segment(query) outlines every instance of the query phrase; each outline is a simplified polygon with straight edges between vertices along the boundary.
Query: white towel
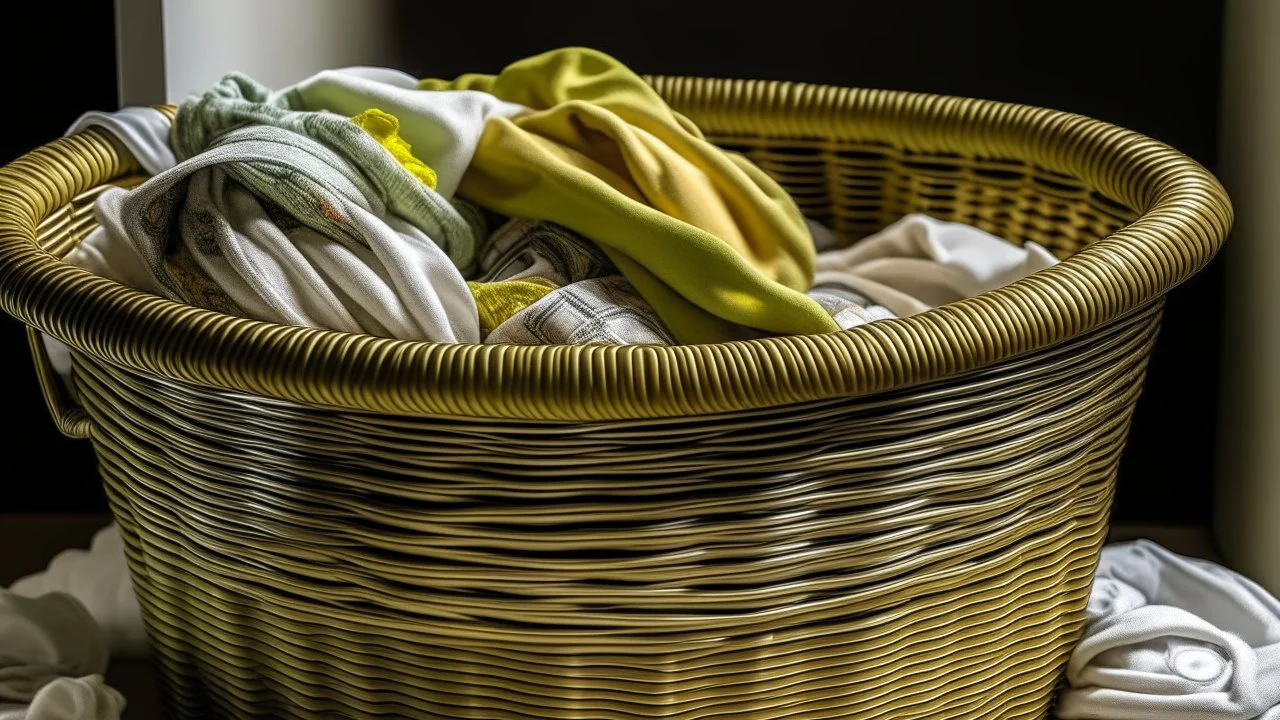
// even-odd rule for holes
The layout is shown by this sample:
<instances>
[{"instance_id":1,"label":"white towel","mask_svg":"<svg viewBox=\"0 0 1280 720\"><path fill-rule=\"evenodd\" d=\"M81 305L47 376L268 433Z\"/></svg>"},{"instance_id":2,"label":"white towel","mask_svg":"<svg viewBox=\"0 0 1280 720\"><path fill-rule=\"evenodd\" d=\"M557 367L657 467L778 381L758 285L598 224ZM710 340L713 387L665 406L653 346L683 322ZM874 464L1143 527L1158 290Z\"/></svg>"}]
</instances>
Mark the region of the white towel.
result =
<instances>
[{"instance_id":1,"label":"white towel","mask_svg":"<svg viewBox=\"0 0 1280 720\"><path fill-rule=\"evenodd\" d=\"M6 591L0 591L0 720L117 720L125 704L119 693L103 684L101 677L108 664L108 649L104 634L87 611L75 598L63 593L52 593L31 599Z\"/></svg>"},{"instance_id":2,"label":"white towel","mask_svg":"<svg viewBox=\"0 0 1280 720\"><path fill-rule=\"evenodd\" d=\"M883 306L896 316L905 317L998 288L1059 262L1052 254L1034 243L1019 247L969 225L941 221L922 214L910 214L881 231L846 248L817 253L814 287L835 286L847 288ZM814 232L815 245L827 245L831 241L824 233Z\"/></svg>"},{"instance_id":3,"label":"white towel","mask_svg":"<svg viewBox=\"0 0 1280 720\"><path fill-rule=\"evenodd\" d=\"M1182 557L1146 540L1105 547L1090 598L1088 625L1068 664L1068 687L1061 696L1057 714L1065 720L1280 720L1280 602L1247 578L1209 562Z\"/></svg>"}]
</instances>

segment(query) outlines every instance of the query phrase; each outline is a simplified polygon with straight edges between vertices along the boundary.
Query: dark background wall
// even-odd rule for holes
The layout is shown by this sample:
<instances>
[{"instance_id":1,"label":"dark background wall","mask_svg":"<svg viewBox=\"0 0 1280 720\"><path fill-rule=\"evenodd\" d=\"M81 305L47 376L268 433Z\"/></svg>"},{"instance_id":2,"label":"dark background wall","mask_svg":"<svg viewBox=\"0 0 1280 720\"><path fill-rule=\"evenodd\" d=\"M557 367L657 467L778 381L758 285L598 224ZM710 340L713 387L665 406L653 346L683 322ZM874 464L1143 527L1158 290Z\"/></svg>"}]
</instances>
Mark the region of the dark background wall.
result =
<instances>
[{"instance_id":1,"label":"dark background wall","mask_svg":"<svg viewBox=\"0 0 1280 720\"><path fill-rule=\"evenodd\" d=\"M779 6L766 17L746 11L730 14L686 3L637 12L542 3L503 8L500 23L477 3L430 3L402 0L397 21L403 69L421 76L449 77L468 71L496 71L512 60L564 45L592 45L616 56L640 72L792 80L963 95L1040 105L1086 114L1143 132L1173 145L1211 168L1215 167L1222 1L1204 0L1179 6L1175 12L1158 0L1079 0L1069 3L1028 3L1022 0L850 2L818 12L794 2L790 17ZM1220 261L1171 296L1165 323L1122 466L1116 521L1209 522L1222 286ZM93 0L84 12L64 13L51 4L33 10L59 16L58 21L6 25L3 73L15 97L38 112L16 113L20 130L4 135L0 162L59 133L81 110L113 107L115 93L110 0ZM11 397L5 412L4 474L10 485L29 482L31 489L15 509L41 511L80 509L101 504L86 444L61 441L43 411L17 324L2 324ZM14 56L13 38L48 31L36 56ZM65 65L69 74L47 80L31 73L44 62Z\"/></svg>"},{"instance_id":2,"label":"dark background wall","mask_svg":"<svg viewBox=\"0 0 1280 720\"><path fill-rule=\"evenodd\" d=\"M9 94L3 132L0 132L0 163L6 163L22 153L61 134L83 112L90 109L115 109L117 100L114 47L114 16L112 0L92 0L74 4L42 2L24 3L21 22L16 16L0 24L0 75ZM35 379L23 325L0 312L0 361L6 382L0 405L3 424L0 452L0 511L80 512L105 508L105 499L97 473L93 452L88 443L66 439L58 433L50 420Z\"/></svg>"}]
</instances>

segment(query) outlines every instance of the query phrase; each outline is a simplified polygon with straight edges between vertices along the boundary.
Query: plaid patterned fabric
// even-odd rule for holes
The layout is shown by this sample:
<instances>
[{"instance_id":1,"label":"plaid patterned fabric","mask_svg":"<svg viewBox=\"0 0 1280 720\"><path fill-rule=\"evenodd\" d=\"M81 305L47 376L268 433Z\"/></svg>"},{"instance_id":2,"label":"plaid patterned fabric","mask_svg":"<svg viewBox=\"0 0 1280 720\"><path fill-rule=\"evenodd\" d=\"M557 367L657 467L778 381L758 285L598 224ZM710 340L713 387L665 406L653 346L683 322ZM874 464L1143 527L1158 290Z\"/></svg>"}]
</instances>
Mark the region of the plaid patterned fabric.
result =
<instances>
[{"instance_id":1,"label":"plaid patterned fabric","mask_svg":"<svg viewBox=\"0 0 1280 720\"><path fill-rule=\"evenodd\" d=\"M561 287L580 281L618 273L612 263L598 246L573 231L552 222L517 218L509 221L490 236L482 249L480 262L481 272L480 282L489 282L536 277L544 278Z\"/></svg>"},{"instance_id":2,"label":"plaid patterned fabric","mask_svg":"<svg viewBox=\"0 0 1280 720\"><path fill-rule=\"evenodd\" d=\"M673 337L648 303L636 293L628 281L618 274L573 283L550 293L510 318L487 337L485 343L531 345L564 344L650 344L667 345L676 344Z\"/></svg>"},{"instance_id":3,"label":"plaid patterned fabric","mask_svg":"<svg viewBox=\"0 0 1280 720\"><path fill-rule=\"evenodd\" d=\"M807 294L832 315L841 329L847 329L879 320L897 317L893 312L848 287L833 283L829 283L812 288Z\"/></svg>"}]
</instances>

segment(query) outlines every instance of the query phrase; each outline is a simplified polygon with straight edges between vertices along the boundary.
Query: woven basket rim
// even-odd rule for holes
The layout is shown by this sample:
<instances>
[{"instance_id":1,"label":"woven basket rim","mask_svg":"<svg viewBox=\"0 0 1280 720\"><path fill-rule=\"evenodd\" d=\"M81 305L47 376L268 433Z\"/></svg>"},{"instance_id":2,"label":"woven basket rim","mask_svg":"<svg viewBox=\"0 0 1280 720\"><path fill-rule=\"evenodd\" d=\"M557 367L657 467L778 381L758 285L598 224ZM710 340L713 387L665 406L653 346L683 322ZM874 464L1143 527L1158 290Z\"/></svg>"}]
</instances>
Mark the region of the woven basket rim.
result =
<instances>
[{"instance_id":1,"label":"woven basket rim","mask_svg":"<svg viewBox=\"0 0 1280 720\"><path fill-rule=\"evenodd\" d=\"M80 193L137 171L136 161L98 129L53 141L0 169L0 309L91 357L162 378L314 405L395 414L577 421L710 414L885 391L969 371L1077 336L1151 303L1205 265L1217 253L1233 222L1230 202L1218 181L1200 165L1168 146L1134 132L1079 115L1015 104L946 96L773 81L656 77L648 79L671 104L715 136L753 135L887 142L902 149L936 153L962 149L973 154L1014 159L1079 178L1101 193L1142 212L1136 221L1045 271L991 292L911 317L881 321L842 332L694 346L513 346L414 342L281 325L222 315L143 293L68 265L37 245L36 225Z\"/></svg>"}]
</instances>

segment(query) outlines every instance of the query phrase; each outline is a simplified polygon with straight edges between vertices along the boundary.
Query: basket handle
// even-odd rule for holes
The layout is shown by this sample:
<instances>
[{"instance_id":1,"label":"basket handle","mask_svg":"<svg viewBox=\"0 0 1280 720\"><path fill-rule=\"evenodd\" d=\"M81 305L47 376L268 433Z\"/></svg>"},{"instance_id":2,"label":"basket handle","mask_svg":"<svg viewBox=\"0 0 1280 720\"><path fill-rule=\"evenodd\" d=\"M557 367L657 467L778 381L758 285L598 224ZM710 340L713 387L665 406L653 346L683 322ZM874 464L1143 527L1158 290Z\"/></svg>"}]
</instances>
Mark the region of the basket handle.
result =
<instances>
[{"instance_id":1,"label":"basket handle","mask_svg":"<svg viewBox=\"0 0 1280 720\"><path fill-rule=\"evenodd\" d=\"M27 326L27 335L38 381L48 409L59 431L64 435L73 439L86 439L90 437L92 422L87 412L69 397L47 354L39 331L32 327Z\"/></svg>"}]
</instances>

